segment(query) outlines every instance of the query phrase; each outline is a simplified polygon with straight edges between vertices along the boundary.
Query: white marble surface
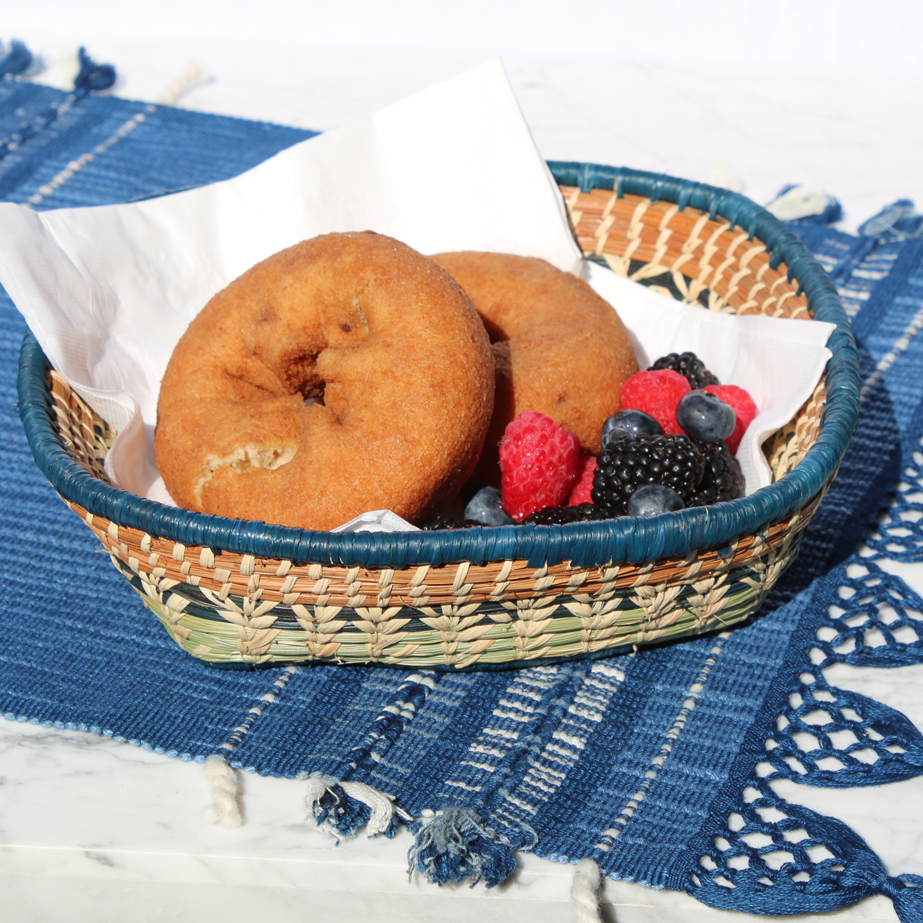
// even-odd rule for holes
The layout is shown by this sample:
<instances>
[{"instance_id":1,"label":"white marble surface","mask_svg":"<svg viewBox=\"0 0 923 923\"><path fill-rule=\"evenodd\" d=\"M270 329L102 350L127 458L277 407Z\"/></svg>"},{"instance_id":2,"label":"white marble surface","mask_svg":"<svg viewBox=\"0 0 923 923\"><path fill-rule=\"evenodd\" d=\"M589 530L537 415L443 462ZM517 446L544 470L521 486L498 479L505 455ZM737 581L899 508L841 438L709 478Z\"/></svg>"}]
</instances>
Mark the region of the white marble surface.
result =
<instances>
[{"instance_id":1,"label":"white marble surface","mask_svg":"<svg viewBox=\"0 0 923 923\"><path fill-rule=\"evenodd\" d=\"M918 168L918 149L923 140L923 122L917 102L923 95L923 68L894 70L840 69L833 73L793 63L767 76L708 61L680 64L666 60L637 60L508 54L501 57L538 147L545 158L622 165L735 187L763 205L793 181L822 188L841 199L845 211L844 230L852 230L885 205L904 196L923 204L923 173ZM345 125L375 109L488 59L482 52L362 50L185 41L166 44L105 37L84 39L96 61L114 63L121 77L114 91L131 99L158 100L185 75L194 79L178 103L193 109L271 121L321 130ZM70 88L77 66L73 40L38 36L31 44L52 62L42 80Z\"/></svg>"},{"instance_id":2,"label":"white marble surface","mask_svg":"<svg viewBox=\"0 0 923 923\"><path fill-rule=\"evenodd\" d=\"M46 0L5 12L3 39L20 37L48 58L43 81L68 87L76 70L76 45L85 43L96 60L115 63L121 77L115 91L132 99L157 100L199 72L177 102L191 108L323 129L340 125L500 52L540 150L546 157L630 165L705 180L722 178L764 203L787 181L819 185L843 200L848 230L899 196L923 201L922 140L923 63L911 37L919 34L920 11L908 2L888 5L885 25L867 22L863 6L847 1L797 4L800 32L793 34L784 16L764 17L763 5L742 3L663 4L673 15L669 25L622 3L583 9L580 22L556 24L546 3L531 6L536 18L523 18L520 3L482 3L475 8L496 30L473 29L469 16L447 21L442 3L438 41L412 0L387 5L393 16L382 26L369 2L347 8L355 28L338 27L335 12L320 12L318 29L292 28L276 15L221 15L210 3L165 2L141 21L105 0L69 6ZM513 880L499 889L437 888L406 877L407 833L389 841L359 839L337 846L304 823L302 783L250 776L243 778L244 827L231 830L210 826L203 817L209 798L202 768L86 734L0 721L0 887L3 921L250 921L257 918L317 923L359 917L383 921L471 921L482 918L541 923L571 920L571 868L525 855ZM876 789L815 789L786 783L779 794L853 825L893 872L923 874L923 779ZM684 895L609 881L604 887L605 919L622 923L734 922L751 917L711 910ZM923 726L923 667L873 672L842 667L829 672L830 681L886 702ZM829 916L838 921L896 921L891 902L881 896ZM919 590L923 584L919 565L903 571ZM259 6L278 15L282 0Z\"/></svg>"},{"instance_id":3,"label":"white marble surface","mask_svg":"<svg viewBox=\"0 0 923 923\"><path fill-rule=\"evenodd\" d=\"M404 831L393 840L359 838L338 844L303 821L304 783L246 774L241 781L245 825L230 830L208 824L204 818L209 795L201 765L172 760L103 737L0 721L0 875L5 921L106 921L219 920L243 923L261 915L283 923L325 923L363 912L375 920L468 921L484 917L524 923L563 923L574 918L569 896L571 868L524 854L513 880L494 890L463 885L438 888L405 875L411 836ZM859 799L833 790L783 785L780 794L851 823L893 870L922 872L923 780L911 780ZM627 923L735 922L753 918L709 909L688 896L608 880L603 895L610 920ZM876 897L832 916L839 921L893 921L897 918L888 900ZM919 688L923 668L908 671L905 681ZM917 712L923 711L923 696L916 692Z\"/></svg>"}]
</instances>

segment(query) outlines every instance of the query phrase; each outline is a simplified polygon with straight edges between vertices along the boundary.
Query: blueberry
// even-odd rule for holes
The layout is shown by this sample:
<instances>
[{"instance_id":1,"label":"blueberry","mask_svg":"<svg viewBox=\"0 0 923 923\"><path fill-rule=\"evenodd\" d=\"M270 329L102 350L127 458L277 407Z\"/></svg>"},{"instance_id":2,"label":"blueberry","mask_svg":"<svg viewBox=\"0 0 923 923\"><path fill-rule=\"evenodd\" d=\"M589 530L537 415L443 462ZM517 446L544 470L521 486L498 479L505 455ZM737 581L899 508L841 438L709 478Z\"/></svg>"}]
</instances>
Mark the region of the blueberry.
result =
<instances>
[{"instance_id":1,"label":"blueberry","mask_svg":"<svg viewBox=\"0 0 923 923\"><path fill-rule=\"evenodd\" d=\"M662 513L680 510L684 508L684 504L679 494L674 490L662 484L654 484L642 485L632 493L627 505L627 512L630 517L649 517Z\"/></svg>"},{"instance_id":2,"label":"blueberry","mask_svg":"<svg viewBox=\"0 0 923 923\"><path fill-rule=\"evenodd\" d=\"M480 489L466 505L463 518L489 526L499 526L513 524L512 518L505 513L500 506L501 492L496 488L488 486Z\"/></svg>"},{"instance_id":3,"label":"blueberry","mask_svg":"<svg viewBox=\"0 0 923 923\"><path fill-rule=\"evenodd\" d=\"M659 423L651 416L639 410L623 410L607 418L603 426L601 440L603 450L608 448L610 441L620 435L636 436L641 434L648 435L663 435L663 430Z\"/></svg>"},{"instance_id":4,"label":"blueberry","mask_svg":"<svg viewBox=\"0 0 923 923\"><path fill-rule=\"evenodd\" d=\"M681 428L691 437L710 443L719 443L726 439L734 431L736 420L734 409L715 395L705 391L697 390L688 393L680 400L676 410L676 419Z\"/></svg>"}]
</instances>

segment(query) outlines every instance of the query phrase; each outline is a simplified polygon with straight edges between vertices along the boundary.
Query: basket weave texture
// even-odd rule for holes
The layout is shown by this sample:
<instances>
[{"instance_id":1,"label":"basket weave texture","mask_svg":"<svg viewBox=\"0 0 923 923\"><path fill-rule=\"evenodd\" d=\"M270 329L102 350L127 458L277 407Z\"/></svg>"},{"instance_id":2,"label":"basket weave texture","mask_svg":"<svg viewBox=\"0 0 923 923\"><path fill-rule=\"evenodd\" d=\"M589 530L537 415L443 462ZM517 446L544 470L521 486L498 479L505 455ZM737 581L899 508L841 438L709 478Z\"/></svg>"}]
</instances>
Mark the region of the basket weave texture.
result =
<instances>
[{"instance_id":1,"label":"basket weave texture","mask_svg":"<svg viewBox=\"0 0 923 923\"><path fill-rule=\"evenodd\" d=\"M120 491L109 484L102 465L114 435L53 370L30 334L23 344L19 382L20 411L35 459L64 500L94 532L116 566L177 643L193 656L222 666L321 661L451 669L504 667L607 654L731 626L751 616L793 559L803 534L845 450L857 420L859 385L856 350L834 288L821 268L783 224L742 196L698 184L624 169L558 163L550 164L564 195L576 237L585 254L634 280L710 310L831 321L838 325L829 343L834 357L810 401L765 446L775 482L749 498L644 520L623 519L556 526L517 526L425 533L320 533L220 518L171 508Z\"/></svg>"}]
</instances>

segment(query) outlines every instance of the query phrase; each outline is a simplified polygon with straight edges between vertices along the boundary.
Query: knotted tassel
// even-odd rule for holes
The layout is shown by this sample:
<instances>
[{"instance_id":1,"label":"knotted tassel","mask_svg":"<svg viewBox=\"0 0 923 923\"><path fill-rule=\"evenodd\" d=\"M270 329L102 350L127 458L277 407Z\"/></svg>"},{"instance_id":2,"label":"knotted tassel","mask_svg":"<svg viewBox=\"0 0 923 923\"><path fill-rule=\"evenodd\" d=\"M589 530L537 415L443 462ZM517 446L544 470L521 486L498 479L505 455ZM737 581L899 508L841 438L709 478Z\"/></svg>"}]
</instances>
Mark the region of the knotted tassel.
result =
<instances>
[{"instance_id":1,"label":"knotted tassel","mask_svg":"<svg viewBox=\"0 0 923 923\"><path fill-rule=\"evenodd\" d=\"M843 212L841 203L818 186L790 184L784 187L765 208L783 221L798 221L814 224L832 224L842 219Z\"/></svg>"},{"instance_id":2,"label":"knotted tassel","mask_svg":"<svg viewBox=\"0 0 923 923\"><path fill-rule=\"evenodd\" d=\"M473 879L472 886L483 878L488 888L502 883L516 869L516 859L507 839L484 825L479 815L472 810L461 808L446 808L417 833L416 840L408 855L410 876L415 871L422 873L429 880L438 884Z\"/></svg>"},{"instance_id":3,"label":"knotted tassel","mask_svg":"<svg viewBox=\"0 0 923 923\"><path fill-rule=\"evenodd\" d=\"M585 858L576 864L571 890L571 898L575 913L575 923L601 923L599 900L601 881L599 866L593 859Z\"/></svg>"},{"instance_id":4,"label":"knotted tassel","mask_svg":"<svg viewBox=\"0 0 923 923\"><path fill-rule=\"evenodd\" d=\"M239 804L240 788L237 774L222 756L216 754L207 758L204 764L204 771L212 799L212 803L207 810L207 817L211 823L228 828L240 827L243 822Z\"/></svg>"},{"instance_id":5,"label":"knotted tassel","mask_svg":"<svg viewBox=\"0 0 923 923\"><path fill-rule=\"evenodd\" d=\"M923 877L911 874L904 874L896 877L886 879L882 892L891 898L897 915L902 923L923 923Z\"/></svg>"},{"instance_id":6,"label":"knotted tassel","mask_svg":"<svg viewBox=\"0 0 923 923\"><path fill-rule=\"evenodd\" d=\"M36 73L40 70L40 66L29 49L22 41L14 39L6 46L0 43L0 77L25 75L30 72Z\"/></svg>"},{"instance_id":7,"label":"knotted tassel","mask_svg":"<svg viewBox=\"0 0 923 923\"><path fill-rule=\"evenodd\" d=\"M80 46L78 54L80 68L74 82L74 91L82 94L106 90L112 87L116 80L116 72L114 66L107 64L97 65L88 55L85 48Z\"/></svg>"},{"instance_id":8,"label":"knotted tassel","mask_svg":"<svg viewBox=\"0 0 923 923\"><path fill-rule=\"evenodd\" d=\"M336 836L354 836L360 828L365 827L369 837L382 834L390 838L396 834L399 811L389 796L363 783L344 781L319 773L313 773L308 780L308 790L305 796L305 806L309 816L318 828Z\"/></svg>"}]
</instances>

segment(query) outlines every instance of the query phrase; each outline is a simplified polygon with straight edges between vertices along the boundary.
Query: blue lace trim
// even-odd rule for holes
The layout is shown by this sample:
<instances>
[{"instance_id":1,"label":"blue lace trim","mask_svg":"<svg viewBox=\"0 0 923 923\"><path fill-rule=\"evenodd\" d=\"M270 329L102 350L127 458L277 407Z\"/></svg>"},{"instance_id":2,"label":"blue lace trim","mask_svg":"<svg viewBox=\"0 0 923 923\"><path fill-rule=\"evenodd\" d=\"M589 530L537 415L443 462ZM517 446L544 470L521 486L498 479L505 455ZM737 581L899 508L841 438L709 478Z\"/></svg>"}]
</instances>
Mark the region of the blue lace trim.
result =
<instances>
[{"instance_id":1,"label":"blue lace trim","mask_svg":"<svg viewBox=\"0 0 923 923\"><path fill-rule=\"evenodd\" d=\"M890 896L902 923L923 923L923 876L889 874L878 857L854 831L841 822L785 800L774 792L773 783L784 780L815 786L847 787L879 785L923 774L923 735L903 714L866 696L836 688L825 679L823 669L836 664L886 668L923 663L923 598L887 568L888 562L917 563L923 558L923 419L919 411L906 429L917 439L902 449L900 477L889 505L879 514L864 545L820 581L813 601L819 605L812 636L802 648L805 667L764 740L763 751L732 809L720 812L721 821L706 832L688 891L699 900L716 907L759 914L817 913L834 910L875 894ZM920 235L919 218L910 202L900 201L863 225L860 238L831 235L817 255L835 280L851 315L858 313L873 288L896 265L898 241ZM923 320L920 312L895 348L908 348ZM870 381L886 366L887 355L871 373Z\"/></svg>"}]
</instances>

